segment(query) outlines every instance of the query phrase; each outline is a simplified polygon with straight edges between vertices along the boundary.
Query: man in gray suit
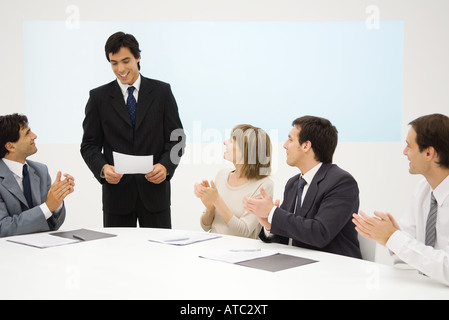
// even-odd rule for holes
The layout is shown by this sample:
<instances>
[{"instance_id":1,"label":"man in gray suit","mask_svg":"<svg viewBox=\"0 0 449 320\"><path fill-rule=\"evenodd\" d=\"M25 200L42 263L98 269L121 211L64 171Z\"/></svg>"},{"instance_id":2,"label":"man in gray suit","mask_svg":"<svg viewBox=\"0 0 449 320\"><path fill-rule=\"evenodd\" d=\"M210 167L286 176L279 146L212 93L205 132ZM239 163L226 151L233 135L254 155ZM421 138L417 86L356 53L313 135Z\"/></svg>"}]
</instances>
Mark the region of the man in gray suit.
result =
<instances>
[{"instance_id":1,"label":"man in gray suit","mask_svg":"<svg viewBox=\"0 0 449 320\"><path fill-rule=\"evenodd\" d=\"M255 214L264 227L259 235L260 239L266 242L276 242L287 244L291 238L292 245L357 258L361 257L357 234L353 229L351 218L352 212L357 212L359 205L359 192L356 180L347 172L332 163L333 154L337 146L338 136L337 129L326 119L310 116L304 116L292 122L293 127L284 146L287 153L287 163L291 166L297 167L301 173L291 178L285 186L284 197L282 204L277 199L276 203L261 189L262 199L244 199L245 209L249 212Z\"/></svg>"},{"instance_id":2,"label":"man in gray suit","mask_svg":"<svg viewBox=\"0 0 449 320\"><path fill-rule=\"evenodd\" d=\"M28 120L26 116L17 114L0 116L0 237L4 237L30 233L58 230L64 221L66 212L63 201L65 197L74 191L74 178L68 174L64 174L65 179L61 180L61 172L57 173L56 181L52 184L50 176L46 165L26 159L31 155L36 153L37 149L34 141L37 137L28 126Z\"/></svg>"}]
</instances>

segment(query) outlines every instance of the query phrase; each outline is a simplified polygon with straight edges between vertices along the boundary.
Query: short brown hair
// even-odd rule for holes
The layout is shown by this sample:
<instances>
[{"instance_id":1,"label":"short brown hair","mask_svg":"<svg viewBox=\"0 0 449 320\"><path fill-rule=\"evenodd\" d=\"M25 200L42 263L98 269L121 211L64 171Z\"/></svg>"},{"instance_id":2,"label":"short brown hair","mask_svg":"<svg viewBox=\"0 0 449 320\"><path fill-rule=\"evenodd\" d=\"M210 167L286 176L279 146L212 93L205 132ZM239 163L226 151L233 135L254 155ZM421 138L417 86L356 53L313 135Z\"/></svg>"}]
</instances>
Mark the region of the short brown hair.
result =
<instances>
[{"instance_id":1,"label":"short brown hair","mask_svg":"<svg viewBox=\"0 0 449 320\"><path fill-rule=\"evenodd\" d=\"M242 153L242 158L237 160L237 164L243 164L243 175L248 179L255 179L257 180L263 178L271 174L271 141L268 134L263 130L248 124L241 124L233 128L231 135L233 142L237 144Z\"/></svg>"},{"instance_id":2,"label":"short brown hair","mask_svg":"<svg viewBox=\"0 0 449 320\"><path fill-rule=\"evenodd\" d=\"M310 141L315 155L315 160L325 163L332 163L333 157L338 141L338 132L335 126L327 119L313 116L304 116L294 120L291 126L298 126L301 128L298 139L300 144Z\"/></svg>"},{"instance_id":3,"label":"short brown hair","mask_svg":"<svg viewBox=\"0 0 449 320\"><path fill-rule=\"evenodd\" d=\"M420 152L422 152L429 147L433 147L437 153L439 158L438 164L443 167L449 168L449 117L441 114L430 114L418 118L409 123L413 128L417 134L416 141L419 147Z\"/></svg>"}]
</instances>

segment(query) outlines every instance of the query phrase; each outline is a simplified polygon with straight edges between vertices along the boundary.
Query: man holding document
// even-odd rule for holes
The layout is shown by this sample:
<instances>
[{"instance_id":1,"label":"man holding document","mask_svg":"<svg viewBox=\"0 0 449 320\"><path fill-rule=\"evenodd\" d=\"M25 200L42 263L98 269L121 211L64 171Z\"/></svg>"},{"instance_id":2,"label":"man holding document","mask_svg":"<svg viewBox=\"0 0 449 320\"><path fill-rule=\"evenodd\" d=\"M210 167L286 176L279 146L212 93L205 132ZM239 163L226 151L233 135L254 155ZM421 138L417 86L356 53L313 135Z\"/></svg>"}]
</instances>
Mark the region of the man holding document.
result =
<instances>
[{"instance_id":1,"label":"man holding document","mask_svg":"<svg viewBox=\"0 0 449 320\"><path fill-rule=\"evenodd\" d=\"M170 201L170 181L183 153L185 142L182 124L179 117L177 105L169 84L140 76L140 51L138 42L132 35L118 32L109 37L105 46L105 54L117 79L90 91L90 96L86 106L85 117L83 124L84 133L81 146L81 153L86 163L97 179L103 186L103 214L105 227L135 227L138 219L140 227L171 228ZM148 156L148 171L144 171L138 166L137 171L135 164L142 160L141 156ZM116 167L116 161L123 165L119 171Z\"/></svg>"}]
</instances>

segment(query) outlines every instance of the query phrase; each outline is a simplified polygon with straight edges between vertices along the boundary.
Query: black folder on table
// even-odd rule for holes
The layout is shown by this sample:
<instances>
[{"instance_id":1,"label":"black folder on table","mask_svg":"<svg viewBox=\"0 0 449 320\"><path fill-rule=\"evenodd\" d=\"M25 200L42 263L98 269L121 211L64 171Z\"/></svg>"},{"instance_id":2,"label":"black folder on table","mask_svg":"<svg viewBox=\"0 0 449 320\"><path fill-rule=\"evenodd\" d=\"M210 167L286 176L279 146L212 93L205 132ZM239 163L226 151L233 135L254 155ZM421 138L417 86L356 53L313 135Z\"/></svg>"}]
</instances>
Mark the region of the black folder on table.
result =
<instances>
[{"instance_id":1,"label":"black folder on table","mask_svg":"<svg viewBox=\"0 0 449 320\"><path fill-rule=\"evenodd\" d=\"M318 261L300 257L277 253L277 254L245 261L237 263L235 264L239 265L259 269L274 272L296 267L316 262Z\"/></svg>"},{"instance_id":2,"label":"black folder on table","mask_svg":"<svg viewBox=\"0 0 449 320\"><path fill-rule=\"evenodd\" d=\"M85 229L77 229L77 230L62 232L51 233L51 235L56 236L58 236L63 238L76 239L84 241L88 241L101 239L105 238L116 237L117 235L106 233L91 230Z\"/></svg>"}]
</instances>

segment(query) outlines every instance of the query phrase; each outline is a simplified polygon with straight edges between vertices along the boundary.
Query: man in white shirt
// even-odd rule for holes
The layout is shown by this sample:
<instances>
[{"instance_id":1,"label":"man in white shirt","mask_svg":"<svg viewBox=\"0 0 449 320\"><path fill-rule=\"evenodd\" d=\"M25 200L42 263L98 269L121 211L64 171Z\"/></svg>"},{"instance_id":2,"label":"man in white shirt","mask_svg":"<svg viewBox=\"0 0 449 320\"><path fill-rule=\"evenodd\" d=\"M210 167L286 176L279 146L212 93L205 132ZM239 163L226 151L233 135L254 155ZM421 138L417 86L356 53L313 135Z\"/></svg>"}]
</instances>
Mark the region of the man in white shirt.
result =
<instances>
[{"instance_id":1,"label":"man in white shirt","mask_svg":"<svg viewBox=\"0 0 449 320\"><path fill-rule=\"evenodd\" d=\"M65 208L63 202L66 196L74 191L74 180L72 176L64 173L65 179L61 180L61 171L57 175L56 180L52 185L47 167L43 164L26 159L37 152L35 141L37 137L28 126L27 116L16 114L11 115L0 116L0 237L54 230L59 229L65 218Z\"/></svg>"},{"instance_id":2,"label":"man in white shirt","mask_svg":"<svg viewBox=\"0 0 449 320\"><path fill-rule=\"evenodd\" d=\"M376 217L369 217L362 211L352 216L357 231L366 238L371 239L386 247L396 255L397 262L402 261L430 277L449 286L449 117L439 114L433 114L418 118L410 123L411 127L406 140L407 145L404 152L410 162L409 173L414 174L422 174L425 179L418 184L408 213L401 219L399 225L389 213L374 212Z\"/></svg>"}]
</instances>

